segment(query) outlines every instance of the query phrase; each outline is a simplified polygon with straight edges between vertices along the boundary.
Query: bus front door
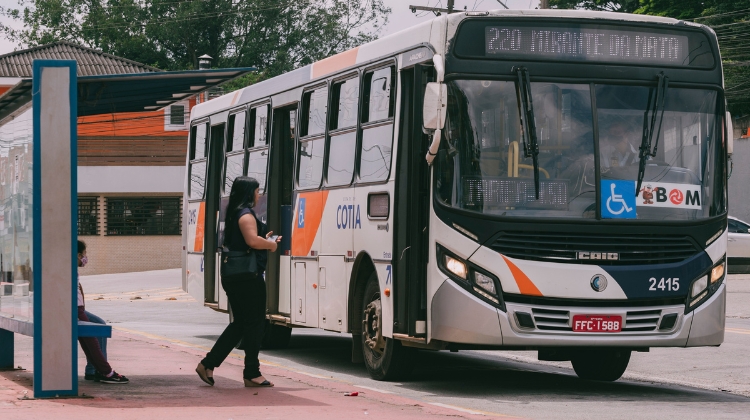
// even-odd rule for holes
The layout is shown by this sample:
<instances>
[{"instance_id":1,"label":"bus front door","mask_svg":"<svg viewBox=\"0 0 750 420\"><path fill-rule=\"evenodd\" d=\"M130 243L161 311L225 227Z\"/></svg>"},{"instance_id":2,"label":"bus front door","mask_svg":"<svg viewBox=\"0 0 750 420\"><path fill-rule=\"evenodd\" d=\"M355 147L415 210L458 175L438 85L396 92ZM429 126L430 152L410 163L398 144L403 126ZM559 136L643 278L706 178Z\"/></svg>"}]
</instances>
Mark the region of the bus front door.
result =
<instances>
[{"instance_id":1,"label":"bus front door","mask_svg":"<svg viewBox=\"0 0 750 420\"><path fill-rule=\"evenodd\" d=\"M397 159L394 212L394 249L393 253L395 302L394 311L394 333L407 334L413 337L425 337L427 317L426 287L430 201L429 167L425 161L424 156L428 146L428 138L422 131L422 100L427 82L432 81L434 71L431 66L416 65L412 69L401 70L401 113Z\"/></svg>"},{"instance_id":2,"label":"bus front door","mask_svg":"<svg viewBox=\"0 0 750 420\"><path fill-rule=\"evenodd\" d=\"M296 135L297 113L297 104L280 107L273 110L271 128L270 160L268 173L267 202L267 217L269 229L282 236L282 240L276 252L269 254L266 272L267 296L267 306L269 314L283 314L291 317L291 240L294 160L295 152L294 147Z\"/></svg>"},{"instance_id":3,"label":"bus front door","mask_svg":"<svg viewBox=\"0 0 750 420\"><path fill-rule=\"evenodd\" d=\"M224 158L225 123L214 125L210 129L210 138L208 160L208 167L206 179L206 199L204 224L205 240L204 253L205 257L204 268L204 302L210 304L218 304L220 291L217 261L218 237L218 219Z\"/></svg>"}]
</instances>

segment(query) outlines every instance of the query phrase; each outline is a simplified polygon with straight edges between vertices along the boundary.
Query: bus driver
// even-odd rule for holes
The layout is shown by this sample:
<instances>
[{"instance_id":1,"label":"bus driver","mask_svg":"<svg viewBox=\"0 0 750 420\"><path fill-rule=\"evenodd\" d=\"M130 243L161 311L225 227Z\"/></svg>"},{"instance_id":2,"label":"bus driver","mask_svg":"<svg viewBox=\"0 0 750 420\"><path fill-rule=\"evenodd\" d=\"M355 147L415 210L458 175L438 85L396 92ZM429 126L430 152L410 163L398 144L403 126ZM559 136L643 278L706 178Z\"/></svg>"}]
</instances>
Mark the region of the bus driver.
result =
<instances>
[{"instance_id":1,"label":"bus driver","mask_svg":"<svg viewBox=\"0 0 750 420\"><path fill-rule=\"evenodd\" d=\"M625 124L621 122L615 122L610 125L605 138L605 142L602 142L601 153L601 163L602 167L606 168L622 166L628 166L638 162L638 153L636 148L632 145L628 139L630 135L629 131Z\"/></svg>"}]
</instances>

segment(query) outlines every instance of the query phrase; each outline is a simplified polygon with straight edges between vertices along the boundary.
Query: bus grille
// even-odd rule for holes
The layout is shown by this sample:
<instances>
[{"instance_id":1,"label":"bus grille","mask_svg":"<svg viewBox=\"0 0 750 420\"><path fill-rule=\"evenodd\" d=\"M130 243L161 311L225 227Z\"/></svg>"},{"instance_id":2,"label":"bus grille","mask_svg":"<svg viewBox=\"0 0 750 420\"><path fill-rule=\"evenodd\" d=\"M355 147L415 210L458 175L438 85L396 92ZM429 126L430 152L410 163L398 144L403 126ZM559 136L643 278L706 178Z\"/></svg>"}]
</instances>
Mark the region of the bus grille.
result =
<instances>
[{"instance_id":1,"label":"bus grille","mask_svg":"<svg viewBox=\"0 0 750 420\"><path fill-rule=\"evenodd\" d=\"M489 246L494 250L506 256L519 259L554 262L566 262L582 264L611 265L642 264L660 264L680 262L698 253L700 250L688 236L584 234L511 232L505 231ZM577 259L578 252L605 253L617 253L619 258L615 260L596 259L584 260Z\"/></svg>"},{"instance_id":2,"label":"bus grille","mask_svg":"<svg viewBox=\"0 0 750 420\"><path fill-rule=\"evenodd\" d=\"M661 314L661 310L644 310L642 311L631 311L627 312L626 319L622 331L654 331L658 324Z\"/></svg>"},{"instance_id":3,"label":"bus grille","mask_svg":"<svg viewBox=\"0 0 750 420\"><path fill-rule=\"evenodd\" d=\"M547 330L571 331L569 319L570 319L570 315L569 311L545 309L538 308L532 308L534 321L538 330Z\"/></svg>"}]
</instances>

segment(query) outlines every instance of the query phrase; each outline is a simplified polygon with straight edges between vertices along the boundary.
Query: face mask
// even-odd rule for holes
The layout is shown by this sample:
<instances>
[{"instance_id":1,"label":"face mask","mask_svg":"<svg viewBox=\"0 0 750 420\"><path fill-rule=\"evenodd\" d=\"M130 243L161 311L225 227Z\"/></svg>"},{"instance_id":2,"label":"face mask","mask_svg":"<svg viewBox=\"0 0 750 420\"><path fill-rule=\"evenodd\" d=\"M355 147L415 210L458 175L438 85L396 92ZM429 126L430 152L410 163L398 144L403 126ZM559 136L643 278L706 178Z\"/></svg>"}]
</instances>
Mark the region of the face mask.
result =
<instances>
[{"instance_id":1,"label":"face mask","mask_svg":"<svg viewBox=\"0 0 750 420\"><path fill-rule=\"evenodd\" d=\"M86 266L86 265L88 261L87 256L83 256L81 259L81 265L82 267Z\"/></svg>"}]
</instances>

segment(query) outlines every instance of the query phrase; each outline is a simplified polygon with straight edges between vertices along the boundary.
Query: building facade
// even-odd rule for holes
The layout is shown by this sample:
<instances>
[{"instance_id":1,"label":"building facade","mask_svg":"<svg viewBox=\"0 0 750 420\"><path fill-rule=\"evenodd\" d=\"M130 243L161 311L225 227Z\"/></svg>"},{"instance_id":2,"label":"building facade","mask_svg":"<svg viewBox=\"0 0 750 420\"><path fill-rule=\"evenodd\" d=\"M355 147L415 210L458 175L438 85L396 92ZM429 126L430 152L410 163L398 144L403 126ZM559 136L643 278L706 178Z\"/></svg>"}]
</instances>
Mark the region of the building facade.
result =
<instances>
[{"instance_id":1,"label":"building facade","mask_svg":"<svg viewBox=\"0 0 750 420\"><path fill-rule=\"evenodd\" d=\"M164 109L140 112L116 112L78 118L78 228L79 238L87 243L89 264L85 270L86 275L178 268L181 264L182 195L185 178L185 163L190 108L196 103L196 97L187 95L181 100ZM67 42L59 42L0 56L0 96L25 78L31 77L33 59L70 59L78 61L78 76L159 72L159 69ZM20 143L14 140L22 134L10 133L4 135L0 147L0 173L10 188L0 184L12 196L16 177L23 177L24 168L30 168L30 162L18 162L25 155L14 151ZM3 271L21 271L25 261L16 261L20 256L2 252ZM11 205L0 205L0 229L4 229L4 221L20 215ZM8 127L25 126L19 123Z\"/></svg>"},{"instance_id":2,"label":"building facade","mask_svg":"<svg viewBox=\"0 0 750 420\"><path fill-rule=\"evenodd\" d=\"M750 188L747 187L747 180L750 179L750 166L744 164L750 161L750 116L745 116L734 119L733 124L734 131L733 136L734 140L733 145L732 165L730 167L731 172L728 184L728 188L729 214L746 222L750 222Z\"/></svg>"}]
</instances>

